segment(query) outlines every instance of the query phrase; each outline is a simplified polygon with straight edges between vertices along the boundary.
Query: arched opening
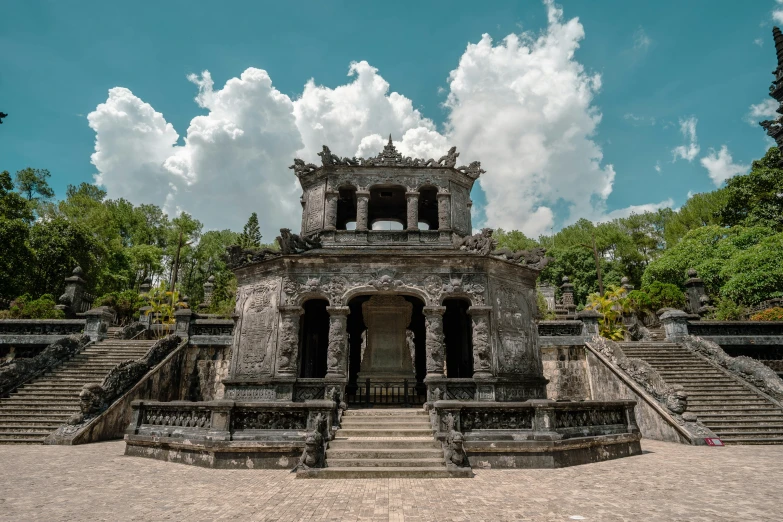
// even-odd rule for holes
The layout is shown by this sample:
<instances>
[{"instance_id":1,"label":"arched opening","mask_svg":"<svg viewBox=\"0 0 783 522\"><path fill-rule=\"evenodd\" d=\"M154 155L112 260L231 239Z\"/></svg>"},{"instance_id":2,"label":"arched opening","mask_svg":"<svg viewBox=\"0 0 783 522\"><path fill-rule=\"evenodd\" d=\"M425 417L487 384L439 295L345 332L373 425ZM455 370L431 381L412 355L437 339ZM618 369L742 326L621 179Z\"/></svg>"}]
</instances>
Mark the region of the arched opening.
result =
<instances>
[{"instance_id":1,"label":"arched opening","mask_svg":"<svg viewBox=\"0 0 783 522\"><path fill-rule=\"evenodd\" d=\"M401 186L377 186L370 189L370 194L368 206L368 223L375 229L374 225L378 222L395 222L404 226L407 218L407 203L405 195L405 188ZM387 230L390 228L382 228Z\"/></svg>"},{"instance_id":2,"label":"arched opening","mask_svg":"<svg viewBox=\"0 0 783 522\"><path fill-rule=\"evenodd\" d=\"M348 230L355 229L355 225L357 212L356 188L352 187L346 187L340 188L337 201L337 207L336 226L337 230ZM354 226L349 227L349 223Z\"/></svg>"},{"instance_id":3,"label":"arched opening","mask_svg":"<svg viewBox=\"0 0 783 522\"><path fill-rule=\"evenodd\" d=\"M443 318L443 327L445 339L446 363L446 374L448 378L469 378L473 376L472 324L468 309L471 303L462 299L446 299L443 303L446 309Z\"/></svg>"},{"instance_id":4,"label":"arched opening","mask_svg":"<svg viewBox=\"0 0 783 522\"><path fill-rule=\"evenodd\" d=\"M426 229L433 230L439 229L438 215L437 188L430 186L426 186L419 189L419 194L418 211L419 221L427 224ZM420 225L420 229L423 229Z\"/></svg>"},{"instance_id":5,"label":"arched opening","mask_svg":"<svg viewBox=\"0 0 783 522\"><path fill-rule=\"evenodd\" d=\"M371 230L403 230L403 224L398 221L394 220L379 220L372 223Z\"/></svg>"},{"instance_id":6,"label":"arched opening","mask_svg":"<svg viewBox=\"0 0 783 522\"><path fill-rule=\"evenodd\" d=\"M361 403L365 390L366 382L358 382L358 376L362 367L362 345L368 329L363 316L363 304L371 299L370 295L355 296L348 304L350 311L347 320L347 330L349 338L349 383L347 387L347 394L352 402ZM400 296L412 306L410 322L407 327L413 334L414 351L413 364L415 379L412 375L409 384L410 403L417 404L416 398L420 398L419 403L423 402L426 392L426 387L423 383L426 372L426 335L425 320L423 312L424 302L414 296Z\"/></svg>"},{"instance_id":7,"label":"arched opening","mask_svg":"<svg viewBox=\"0 0 783 522\"><path fill-rule=\"evenodd\" d=\"M329 326L329 315L326 309L328 301L324 299L313 299L303 303L304 313L300 321L299 345L300 349L300 369L299 376L303 378L324 378L327 370L327 357Z\"/></svg>"}]
</instances>

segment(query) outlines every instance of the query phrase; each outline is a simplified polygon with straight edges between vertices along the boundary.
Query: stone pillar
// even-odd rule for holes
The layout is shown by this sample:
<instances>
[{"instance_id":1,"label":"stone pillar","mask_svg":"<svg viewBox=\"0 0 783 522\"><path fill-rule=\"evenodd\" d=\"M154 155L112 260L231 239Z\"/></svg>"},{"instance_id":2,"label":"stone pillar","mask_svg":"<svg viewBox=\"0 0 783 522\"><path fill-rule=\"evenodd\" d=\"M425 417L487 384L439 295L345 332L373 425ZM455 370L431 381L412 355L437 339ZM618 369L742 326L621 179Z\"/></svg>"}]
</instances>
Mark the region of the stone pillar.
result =
<instances>
[{"instance_id":1,"label":"stone pillar","mask_svg":"<svg viewBox=\"0 0 783 522\"><path fill-rule=\"evenodd\" d=\"M350 312L349 306L328 306L326 309L329 314L330 318L327 359L327 379L337 378L344 379L347 374L348 337L347 332L347 316Z\"/></svg>"},{"instance_id":2,"label":"stone pillar","mask_svg":"<svg viewBox=\"0 0 783 522\"><path fill-rule=\"evenodd\" d=\"M444 192L440 192L437 194L438 208L438 222L439 226L438 230L443 231L450 231L452 227L451 220L451 194Z\"/></svg>"},{"instance_id":3,"label":"stone pillar","mask_svg":"<svg viewBox=\"0 0 783 522\"><path fill-rule=\"evenodd\" d=\"M214 283L215 279L214 275L210 275L206 282L203 285L204 296L203 301L198 307L202 309L207 309L211 305L212 295L214 288Z\"/></svg>"},{"instance_id":4,"label":"stone pillar","mask_svg":"<svg viewBox=\"0 0 783 522\"><path fill-rule=\"evenodd\" d=\"M356 228L357 231L366 231L368 228L368 206L370 194L369 191L356 191L357 203Z\"/></svg>"},{"instance_id":5,"label":"stone pillar","mask_svg":"<svg viewBox=\"0 0 783 522\"><path fill-rule=\"evenodd\" d=\"M139 294L145 296L149 293L152 287L152 282L151 278L148 277L144 279L139 288Z\"/></svg>"},{"instance_id":6,"label":"stone pillar","mask_svg":"<svg viewBox=\"0 0 783 522\"><path fill-rule=\"evenodd\" d=\"M175 317L175 335L179 336L182 339L189 339L190 333L190 326L193 319L195 318L192 310L188 308L183 308L175 311L174 315Z\"/></svg>"},{"instance_id":7,"label":"stone pillar","mask_svg":"<svg viewBox=\"0 0 783 522\"><path fill-rule=\"evenodd\" d=\"M474 371L473 378L478 379L487 378L492 376L492 354L490 338L489 318L492 307L488 306L470 306L467 311L471 317L472 323L472 339L474 366Z\"/></svg>"},{"instance_id":8,"label":"stone pillar","mask_svg":"<svg viewBox=\"0 0 783 522\"><path fill-rule=\"evenodd\" d=\"M328 190L326 194L325 223L324 230L336 230L337 212L337 205L339 192L334 190Z\"/></svg>"},{"instance_id":9,"label":"stone pillar","mask_svg":"<svg viewBox=\"0 0 783 522\"><path fill-rule=\"evenodd\" d=\"M406 192L407 208L407 231L419 231L418 222L418 216L419 194L418 192Z\"/></svg>"},{"instance_id":10,"label":"stone pillar","mask_svg":"<svg viewBox=\"0 0 783 522\"><path fill-rule=\"evenodd\" d=\"M567 310L567 316L572 317L575 315L576 307L574 300L574 285L570 283L570 280L568 276L564 276L562 279L563 283L560 288L561 288L562 300L563 307Z\"/></svg>"},{"instance_id":11,"label":"stone pillar","mask_svg":"<svg viewBox=\"0 0 783 522\"><path fill-rule=\"evenodd\" d=\"M577 314L577 318L583 322L582 336L589 339L599 335L599 322L604 316L595 310L583 310Z\"/></svg>"},{"instance_id":12,"label":"stone pillar","mask_svg":"<svg viewBox=\"0 0 783 522\"><path fill-rule=\"evenodd\" d=\"M707 296L703 280L699 278L697 272L693 269L688 269L688 278L685 283L687 300L687 309L689 314L697 314L702 305L702 296Z\"/></svg>"},{"instance_id":13,"label":"stone pillar","mask_svg":"<svg viewBox=\"0 0 783 522\"><path fill-rule=\"evenodd\" d=\"M630 281L628 277L624 276L621 279L621 287L628 293L634 290L634 285L631 285L629 281Z\"/></svg>"},{"instance_id":14,"label":"stone pillar","mask_svg":"<svg viewBox=\"0 0 783 522\"><path fill-rule=\"evenodd\" d=\"M669 310L660 317L660 320L664 328L667 341L676 342L688 335L688 314L680 310Z\"/></svg>"},{"instance_id":15,"label":"stone pillar","mask_svg":"<svg viewBox=\"0 0 783 522\"><path fill-rule=\"evenodd\" d=\"M94 342L101 341L107 337L108 328L111 324L115 314L113 310L108 307L102 306L86 311L85 316L86 320L84 329L84 333Z\"/></svg>"},{"instance_id":16,"label":"stone pillar","mask_svg":"<svg viewBox=\"0 0 783 522\"><path fill-rule=\"evenodd\" d=\"M279 376L285 376L296 377L298 373L299 337L299 325L300 317L304 312L303 308L299 306L280 306L281 323L278 341L277 366L277 372Z\"/></svg>"},{"instance_id":17,"label":"stone pillar","mask_svg":"<svg viewBox=\"0 0 783 522\"><path fill-rule=\"evenodd\" d=\"M426 361L427 377L444 377L445 349L442 317L445 311L445 306L424 306L423 311L425 316L426 326Z\"/></svg>"},{"instance_id":18,"label":"stone pillar","mask_svg":"<svg viewBox=\"0 0 783 522\"><path fill-rule=\"evenodd\" d=\"M64 293L58 299L59 304L56 308L63 311L68 318L73 318L78 313L86 311L82 302L82 298L86 281L82 278L83 272L78 265L72 272L71 276L65 279L65 286Z\"/></svg>"}]
</instances>

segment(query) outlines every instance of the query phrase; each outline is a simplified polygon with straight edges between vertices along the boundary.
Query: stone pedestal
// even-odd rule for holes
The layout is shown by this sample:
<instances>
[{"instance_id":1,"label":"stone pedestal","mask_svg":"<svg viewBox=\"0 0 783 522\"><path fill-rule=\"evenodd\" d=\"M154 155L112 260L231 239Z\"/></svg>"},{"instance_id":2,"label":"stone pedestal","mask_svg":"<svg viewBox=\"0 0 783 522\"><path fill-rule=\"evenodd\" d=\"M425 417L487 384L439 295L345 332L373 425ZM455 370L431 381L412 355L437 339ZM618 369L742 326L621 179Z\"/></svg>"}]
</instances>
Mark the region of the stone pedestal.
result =
<instances>
[{"instance_id":1,"label":"stone pedestal","mask_svg":"<svg viewBox=\"0 0 783 522\"><path fill-rule=\"evenodd\" d=\"M667 341L676 342L688 335L688 323L689 315L680 310L671 310L664 313L660 318L660 320L664 328Z\"/></svg>"},{"instance_id":2,"label":"stone pedestal","mask_svg":"<svg viewBox=\"0 0 783 522\"><path fill-rule=\"evenodd\" d=\"M599 322L604 316L595 310L583 310L577 314L577 318L583 322L583 330L582 335L588 339L599 335Z\"/></svg>"},{"instance_id":3,"label":"stone pedestal","mask_svg":"<svg viewBox=\"0 0 783 522\"><path fill-rule=\"evenodd\" d=\"M693 269L688 269L688 278L685 283L687 300L687 309L690 314L697 314L702 306L701 300L703 296L707 296L705 286L702 279L698 277L697 272Z\"/></svg>"},{"instance_id":4,"label":"stone pedestal","mask_svg":"<svg viewBox=\"0 0 783 522\"><path fill-rule=\"evenodd\" d=\"M367 328L363 346L363 352L358 381L362 383L365 379L378 380L397 381L416 378L410 352L408 348L406 331L411 319L413 305L400 296L392 296L378 295L363 303L362 308L363 319Z\"/></svg>"}]
</instances>

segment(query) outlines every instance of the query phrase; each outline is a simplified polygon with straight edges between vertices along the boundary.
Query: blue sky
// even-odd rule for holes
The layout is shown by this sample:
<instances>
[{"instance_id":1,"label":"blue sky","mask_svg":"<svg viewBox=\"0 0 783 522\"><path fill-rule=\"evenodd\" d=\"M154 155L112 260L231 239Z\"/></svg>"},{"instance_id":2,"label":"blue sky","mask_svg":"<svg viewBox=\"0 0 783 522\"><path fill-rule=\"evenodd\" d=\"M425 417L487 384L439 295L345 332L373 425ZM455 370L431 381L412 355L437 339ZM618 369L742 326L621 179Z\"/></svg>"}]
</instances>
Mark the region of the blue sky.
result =
<instances>
[{"instance_id":1,"label":"blue sky","mask_svg":"<svg viewBox=\"0 0 783 522\"><path fill-rule=\"evenodd\" d=\"M498 125L498 91L482 121L482 73L491 83L495 70L476 71L461 110L443 105L452 91L449 74L457 69L469 46L488 34L496 48L507 35L527 32L534 39L552 29L547 6L538 1L450 2L172 2L44 2L28 0L4 2L4 27L0 37L0 110L10 114L0 128L0 169L13 172L27 166L50 169L55 193L63 196L66 185L89 181L100 171L111 196L158 203L172 211L187 210L211 227L240 227L254 206L271 208L261 228L267 237L280 226L296 227L297 200L290 171L273 155L275 150L299 150L307 157L317 139L273 120L242 148L259 148L240 163L223 162L238 153L215 146L198 151L181 150L193 117L212 115L241 129L267 110L253 105L251 115L233 116L204 97L201 107L193 101L199 90L186 76L209 70L215 93L250 67L264 70L278 91L295 103L309 79L328 90L326 99L358 76L346 77L350 63L364 60L378 71L366 78L386 80L389 90L403 95L429 124L392 122L389 130L369 129L370 134L401 133L418 125L441 134L432 141L433 150L452 140L464 151L462 159L492 164L492 158L472 156L496 150L474 144L520 133L500 155L508 165L520 143L540 142L554 158L568 140L552 143L568 116L547 123L534 120L524 124L540 130L541 141L516 128L494 135L474 129ZM762 155L770 144L760 127L747 123L750 106L764 101L776 62L771 30L776 1L735 2L723 1L593 2L562 0L561 26L576 18L584 33L573 58L564 67L583 67L582 87L600 74L600 84L574 114L587 157L535 166L538 151L519 155L528 171L515 180L513 167L494 166L484 177L497 173L496 185L474 190L478 224L520 228L534 234L582 218L620 215L633 205L682 205L689 192L709 191L717 186L702 160L712 154L713 177L737 171ZM156 144L113 122L96 124L105 140L104 155L97 166L91 163L97 133L86 120L117 86L130 90L137 108L151 106L180 136L175 143ZM560 190L579 179L605 184L612 169L611 184L583 201ZM169 165L164 175L137 158L159 159L187 155L187 174ZM373 148L373 139L360 146L359 138L327 140L342 156ZM246 195L258 162L263 163L257 195ZM291 199L291 206L270 207L265 200ZM685 145L684 157L674 161L674 148ZM350 118L333 131L350 133ZM694 121L695 140L681 126ZM516 202L503 196L504 187L518 196ZM218 198L214 211L200 201ZM236 213L224 208L236 197ZM167 192L159 186L176 184L188 180ZM367 117L385 114L369 107ZM530 184L547 185L528 192ZM503 67L502 57L492 67Z\"/></svg>"}]
</instances>

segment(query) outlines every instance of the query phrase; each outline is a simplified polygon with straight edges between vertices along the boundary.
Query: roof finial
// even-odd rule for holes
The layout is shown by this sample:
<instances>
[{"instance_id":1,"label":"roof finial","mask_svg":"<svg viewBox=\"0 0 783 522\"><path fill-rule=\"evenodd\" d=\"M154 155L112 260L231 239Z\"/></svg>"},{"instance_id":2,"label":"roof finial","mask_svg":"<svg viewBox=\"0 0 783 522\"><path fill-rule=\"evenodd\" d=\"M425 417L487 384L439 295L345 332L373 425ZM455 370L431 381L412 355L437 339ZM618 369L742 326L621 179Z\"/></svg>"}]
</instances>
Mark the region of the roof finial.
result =
<instances>
[{"instance_id":1,"label":"roof finial","mask_svg":"<svg viewBox=\"0 0 783 522\"><path fill-rule=\"evenodd\" d=\"M389 145L393 145L392 136L390 132L389 137L388 145L389 143Z\"/></svg>"}]
</instances>

